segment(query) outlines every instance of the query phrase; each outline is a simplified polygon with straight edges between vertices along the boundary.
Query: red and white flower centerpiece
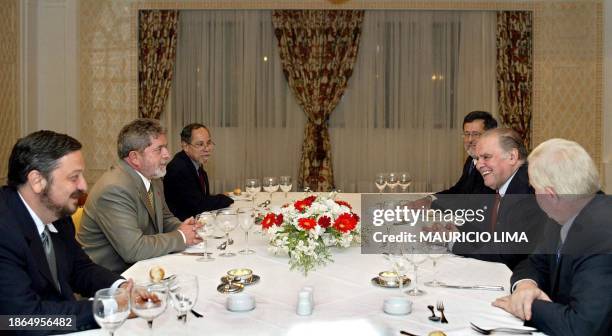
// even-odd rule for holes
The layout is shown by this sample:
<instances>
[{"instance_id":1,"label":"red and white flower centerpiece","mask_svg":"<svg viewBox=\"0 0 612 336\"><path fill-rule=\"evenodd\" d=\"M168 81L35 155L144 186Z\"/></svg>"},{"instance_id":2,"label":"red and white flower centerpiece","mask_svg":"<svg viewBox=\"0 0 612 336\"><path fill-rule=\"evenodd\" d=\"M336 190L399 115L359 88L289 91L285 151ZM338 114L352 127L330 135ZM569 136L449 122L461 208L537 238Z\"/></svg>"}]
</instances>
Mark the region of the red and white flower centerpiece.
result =
<instances>
[{"instance_id":1,"label":"red and white flower centerpiece","mask_svg":"<svg viewBox=\"0 0 612 336\"><path fill-rule=\"evenodd\" d=\"M264 231L268 235L270 243L268 250L274 253L288 253L290 270L298 269L306 275L315 268L333 261L329 248L334 246L346 248L354 244L358 244L360 240L360 217L353 212L350 204L340 200L335 200L335 192L328 195L312 195L300 200L282 206L280 210L265 213L261 224Z\"/></svg>"}]
</instances>

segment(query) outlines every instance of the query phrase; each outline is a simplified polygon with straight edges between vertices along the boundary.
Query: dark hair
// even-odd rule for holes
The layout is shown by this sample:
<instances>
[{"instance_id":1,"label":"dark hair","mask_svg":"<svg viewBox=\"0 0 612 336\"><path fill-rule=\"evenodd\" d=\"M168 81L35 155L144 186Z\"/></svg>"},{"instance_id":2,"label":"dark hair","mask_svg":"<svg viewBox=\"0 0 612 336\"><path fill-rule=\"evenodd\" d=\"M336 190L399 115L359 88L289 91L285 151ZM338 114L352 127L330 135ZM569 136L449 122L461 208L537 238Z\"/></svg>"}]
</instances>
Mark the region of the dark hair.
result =
<instances>
[{"instance_id":1,"label":"dark hair","mask_svg":"<svg viewBox=\"0 0 612 336\"><path fill-rule=\"evenodd\" d=\"M180 133L181 141L187 143L191 143L193 130L203 128L209 131L207 127L205 125L198 123L192 123L185 126Z\"/></svg>"},{"instance_id":2,"label":"dark hair","mask_svg":"<svg viewBox=\"0 0 612 336\"><path fill-rule=\"evenodd\" d=\"M58 162L64 156L72 152L80 150L83 147L79 141L65 134L62 134L47 130L42 130L30 134L23 138L19 139L13 148L9 158L8 173L8 185L16 188L24 184L27 180L27 176L31 171L36 170L40 172L44 177L48 179L52 171L57 168Z\"/></svg>"},{"instance_id":3,"label":"dark hair","mask_svg":"<svg viewBox=\"0 0 612 336\"><path fill-rule=\"evenodd\" d=\"M117 143L117 152L120 159L126 158L131 151L142 151L147 147L151 145L151 138L157 138L159 135L167 133L158 120L146 118L139 118L124 126L119 133Z\"/></svg>"},{"instance_id":4,"label":"dark hair","mask_svg":"<svg viewBox=\"0 0 612 336\"><path fill-rule=\"evenodd\" d=\"M490 113L483 111L473 111L469 113L464 117L463 126L467 123L474 122L472 121L479 120L483 120L484 124L484 129L487 130L496 128L498 125L497 121L493 117Z\"/></svg>"}]
</instances>

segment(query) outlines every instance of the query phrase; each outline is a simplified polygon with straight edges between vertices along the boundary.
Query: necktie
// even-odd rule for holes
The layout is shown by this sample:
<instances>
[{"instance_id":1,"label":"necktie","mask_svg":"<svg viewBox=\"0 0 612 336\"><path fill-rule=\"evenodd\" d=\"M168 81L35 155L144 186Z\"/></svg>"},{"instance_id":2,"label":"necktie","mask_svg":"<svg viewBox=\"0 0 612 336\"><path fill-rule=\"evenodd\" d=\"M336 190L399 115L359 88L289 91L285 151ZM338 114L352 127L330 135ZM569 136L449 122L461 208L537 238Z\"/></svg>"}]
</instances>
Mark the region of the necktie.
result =
<instances>
[{"instance_id":1,"label":"necktie","mask_svg":"<svg viewBox=\"0 0 612 336\"><path fill-rule=\"evenodd\" d=\"M147 198L148 204L153 211L155 209L154 204L154 199L153 190L153 186L151 185L148 192L147 193Z\"/></svg>"},{"instance_id":2,"label":"necktie","mask_svg":"<svg viewBox=\"0 0 612 336\"><path fill-rule=\"evenodd\" d=\"M56 260L53 245L48 227L45 224L45 229L41 234L41 238L43 247L45 254L51 273L53 279L55 283L56 288L60 291L60 287L57 275L57 271Z\"/></svg>"},{"instance_id":3,"label":"necktie","mask_svg":"<svg viewBox=\"0 0 612 336\"><path fill-rule=\"evenodd\" d=\"M496 191L495 200L495 201L491 210L490 225L490 231L491 233L495 232L495 230L498 214L498 210L500 205L501 199L501 195L497 192Z\"/></svg>"},{"instance_id":4,"label":"necktie","mask_svg":"<svg viewBox=\"0 0 612 336\"><path fill-rule=\"evenodd\" d=\"M204 194L207 195L208 193L207 178L206 174L203 169L201 165L198 169L198 176L201 187Z\"/></svg>"}]
</instances>

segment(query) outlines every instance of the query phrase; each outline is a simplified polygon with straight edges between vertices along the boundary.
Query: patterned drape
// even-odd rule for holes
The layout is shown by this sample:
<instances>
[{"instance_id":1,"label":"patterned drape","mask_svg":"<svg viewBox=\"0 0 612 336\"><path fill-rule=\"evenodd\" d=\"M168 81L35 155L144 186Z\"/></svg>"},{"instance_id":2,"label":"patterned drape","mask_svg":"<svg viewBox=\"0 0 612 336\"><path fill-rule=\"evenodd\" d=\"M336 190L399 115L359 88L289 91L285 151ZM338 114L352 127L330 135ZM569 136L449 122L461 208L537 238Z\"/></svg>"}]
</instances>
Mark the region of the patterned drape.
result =
<instances>
[{"instance_id":1,"label":"patterned drape","mask_svg":"<svg viewBox=\"0 0 612 336\"><path fill-rule=\"evenodd\" d=\"M138 67L139 77L139 116L143 117L159 119L165 106L171 84L175 59L177 36L178 10L144 10L139 12L139 63Z\"/></svg>"},{"instance_id":2,"label":"patterned drape","mask_svg":"<svg viewBox=\"0 0 612 336\"><path fill-rule=\"evenodd\" d=\"M512 128L520 134L527 148L531 149L532 94L533 90L532 35L532 13L528 11L503 11L497 13L497 77L498 99L498 111L504 125Z\"/></svg>"},{"instance_id":3,"label":"patterned drape","mask_svg":"<svg viewBox=\"0 0 612 336\"><path fill-rule=\"evenodd\" d=\"M334 188L330 140L328 126L329 117L346 89L348 80L352 74L358 50L364 11L322 10L276 10L271 14L280 51L281 64L289 85L308 119L305 129L298 183L299 188L307 186L314 191L327 191Z\"/></svg>"}]
</instances>

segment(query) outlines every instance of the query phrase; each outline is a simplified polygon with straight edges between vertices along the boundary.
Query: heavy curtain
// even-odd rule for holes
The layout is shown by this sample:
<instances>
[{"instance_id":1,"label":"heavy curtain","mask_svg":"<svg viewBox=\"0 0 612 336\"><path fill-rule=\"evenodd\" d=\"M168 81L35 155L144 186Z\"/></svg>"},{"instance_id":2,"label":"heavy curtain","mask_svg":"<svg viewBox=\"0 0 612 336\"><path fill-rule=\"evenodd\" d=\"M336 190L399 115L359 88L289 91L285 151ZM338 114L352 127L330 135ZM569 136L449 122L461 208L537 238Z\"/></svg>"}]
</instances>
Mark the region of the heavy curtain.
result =
<instances>
[{"instance_id":1,"label":"heavy curtain","mask_svg":"<svg viewBox=\"0 0 612 336\"><path fill-rule=\"evenodd\" d=\"M159 119L164 108L169 94L173 75L176 49L178 18L179 14L177 10L144 10L139 12L139 62L138 67L139 89L139 98L138 105L140 117Z\"/></svg>"},{"instance_id":2,"label":"heavy curtain","mask_svg":"<svg viewBox=\"0 0 612 336\"><path fill-rule=\"evenodd\" d=\"M497 13L497 79L499 111L503 124L516 130L521 136L527 148L531 149L532 93L533 89L532 38L532 13L528 11L504 11Z\"/></svg>"},{"instance_id":3,"label":"heavy curtain","mask_svg":"<svg viewBox=\"0 0 612 336\"><path fill-rule=\"evenodd\" d=\"M332 147L329 136L328 119L343 95L352 74L359 47L363 11L323 10L276 10L271 14L279 47L281 63L288 84L307 117L299 172L298 187L307 186L314 191L327 191L334 188L334 177L332 165Z\"/></svg>"}]
</instances>

